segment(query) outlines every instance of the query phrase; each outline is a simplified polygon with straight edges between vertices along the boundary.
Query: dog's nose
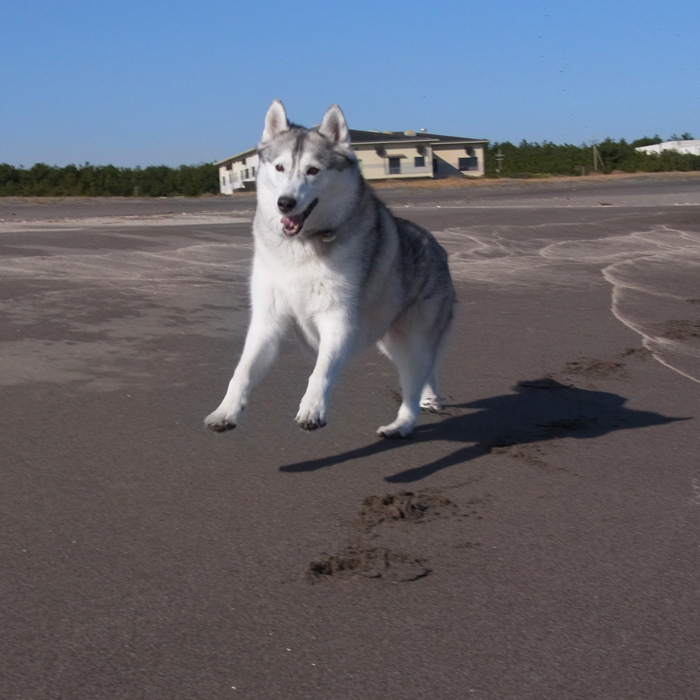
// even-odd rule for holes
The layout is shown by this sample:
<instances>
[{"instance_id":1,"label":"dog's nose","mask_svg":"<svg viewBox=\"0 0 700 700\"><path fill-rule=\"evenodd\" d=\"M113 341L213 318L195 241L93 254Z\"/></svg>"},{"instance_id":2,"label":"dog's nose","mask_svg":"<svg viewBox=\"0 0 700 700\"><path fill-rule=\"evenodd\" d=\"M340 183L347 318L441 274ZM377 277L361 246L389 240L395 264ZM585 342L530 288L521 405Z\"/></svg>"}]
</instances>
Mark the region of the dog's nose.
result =
<instances>
[{"instance_id":1,"label":"dog's nose","mask_svg":"<svg viewBox=\"0 0 700 700\"><path fill-rule=\"evenodd\" d=\"M288 196L280 196L277 203L279 210L283 213L289 213L296 207L297 203L296 199L292 197Z\"/></svg>"}]
</instances>

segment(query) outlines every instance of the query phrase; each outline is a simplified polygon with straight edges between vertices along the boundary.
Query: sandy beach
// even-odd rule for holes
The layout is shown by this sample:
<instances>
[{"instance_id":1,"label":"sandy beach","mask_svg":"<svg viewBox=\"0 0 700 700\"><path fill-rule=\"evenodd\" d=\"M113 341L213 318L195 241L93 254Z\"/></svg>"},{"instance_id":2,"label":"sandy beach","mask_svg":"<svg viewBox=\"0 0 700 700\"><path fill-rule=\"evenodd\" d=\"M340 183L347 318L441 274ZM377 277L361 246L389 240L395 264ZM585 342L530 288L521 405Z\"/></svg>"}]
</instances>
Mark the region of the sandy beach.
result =
<instances>
[{"instance_id":1,"label":"sandy beach","mask_svg":"<svg viewBox=\"0 0 700 700\"><path fill-rule=\"evenodd\" d=\"M349 365L331 399L328 427L305 434L292 421L311 368L291 337L236 430L221 435L205 431L201 421L218 403L245 339L254 194L196 199L0 199L0 410L3 444L0 696L14 700L220 700L384 700L391 698L530 700L693 698L700 687L700 470L697 411L700 388L700 177L687 176L492 183L448 188L386 187L379 193L397 214L429 228L448 250L461 308L441 376L447 404L441 413L422 415L413 440L381 441L373 431L396 411L397 383L390 363L371 349Z\"/></svg>"}]
</instances>

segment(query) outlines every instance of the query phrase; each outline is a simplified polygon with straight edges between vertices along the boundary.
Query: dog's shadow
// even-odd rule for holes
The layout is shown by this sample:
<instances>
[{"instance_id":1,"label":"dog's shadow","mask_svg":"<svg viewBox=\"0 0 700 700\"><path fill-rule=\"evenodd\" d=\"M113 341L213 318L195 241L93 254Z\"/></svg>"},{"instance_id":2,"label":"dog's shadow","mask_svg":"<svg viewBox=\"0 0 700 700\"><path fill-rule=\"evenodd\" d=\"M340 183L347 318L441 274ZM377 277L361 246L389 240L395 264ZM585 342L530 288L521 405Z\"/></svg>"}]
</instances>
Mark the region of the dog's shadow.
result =
<instances>
[{"instance_id":1,"label":"dog's shadow","mask_svg":"<svg viewBox=\"0 0 700 700\"><path fill-rule=\"evenodd\" d=\"M563 436L581 439L590 439L615 431L657 426L689 418L668 417L654 412L636 410L625 407L626 399L618 394L583 389L563 384L549 378L519 382L511 393L463 404L447 406L441 413L447 417L441 421L417 426L413 440L395 440L379 439L365 446L336 455L282 466L280 471L293 473L313 471L374 455L390 450L409 448L412 443L434 441L450 441L464 446L432 462L405 470L384 479L391 483L407 483L419 480L441 470L483 456L495 448L525 444L541 443ZM462 409L469 412L449 415Z\"/></svg>"}]
</instances>

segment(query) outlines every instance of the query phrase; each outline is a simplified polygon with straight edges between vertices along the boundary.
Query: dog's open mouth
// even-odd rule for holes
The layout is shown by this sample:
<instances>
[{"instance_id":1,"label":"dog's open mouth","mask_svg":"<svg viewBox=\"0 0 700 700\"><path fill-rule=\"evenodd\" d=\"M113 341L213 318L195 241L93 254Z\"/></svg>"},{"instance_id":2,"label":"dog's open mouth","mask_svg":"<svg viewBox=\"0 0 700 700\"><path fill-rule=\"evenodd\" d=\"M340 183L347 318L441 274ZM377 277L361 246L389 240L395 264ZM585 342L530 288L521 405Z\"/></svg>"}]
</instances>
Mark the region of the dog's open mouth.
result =
<instances>
[{"instance_id":1,"label":"dog's open mouth","mask_svg":"<svg viewBox=\"0 0 700 700\"><path fill-rule=\"evenodd\" d=\"M302 229L305 221L318 203L318 198L315 198L301 214L289 216L285 215L280 219L283 226L283 231L286 236L291 237L296 236Z\"/></svg>"}]
</instances>

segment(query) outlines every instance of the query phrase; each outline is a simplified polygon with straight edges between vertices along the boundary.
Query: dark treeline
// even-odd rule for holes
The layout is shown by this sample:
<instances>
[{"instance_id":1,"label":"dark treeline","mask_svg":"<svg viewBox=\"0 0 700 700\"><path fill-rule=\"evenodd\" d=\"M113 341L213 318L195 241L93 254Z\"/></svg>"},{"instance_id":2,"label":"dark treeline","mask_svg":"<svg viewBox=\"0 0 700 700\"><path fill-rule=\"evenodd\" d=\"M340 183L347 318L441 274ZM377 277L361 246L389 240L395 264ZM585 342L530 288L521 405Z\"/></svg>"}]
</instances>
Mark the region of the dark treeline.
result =
<instances>
[{"instance_id":1,"label":"dark treeline","mask_svg":"<svg viewBox=\"0 0 700 700\"><path fill-rule=\"evenodd\" d=\"M196 196L219 193L218 170L213 164L205 164L175 168L164 166L153 166L131 169L112 166L97 166L87 163L83 165L53 166L39 163L30 168L19 168L0 162L0 196L140 196L144 197L183 196Z\"/></svg>"},{"instance_id":2,"label":"dark treeline","mask_svg":"<svg viewBox=\"0 0 700 700\"><path fill-rule=\"evenodd\" d=\"M500 160L500 176L515 177L588 174L594 171L605 173L620 172L659 172L700 170L700 156L680 153L676 151L664 151L659 154L648 154L637 151L636 147L661 143L662 139L657 136L653 138L646 137L630 143L624 140L616 141L607 139L595 145L598 155L596 159L593 145L558 145L550 142L534 143L523 141L517 146L509 142L492 143L487 150L485 166L487 176L498 175L499 153L503 156ZM686 140L693 137L685 133L682 138L676 137L669 140Z\"/></svg>"},{"instance_id":3,"label":"dark treeline","mask_svg":"<svg viewBox=\"0 0 700 700\"><path fill-rule=\"evenodd\" d=\"M30 168L18 167L0 163L0 196L139 196L143 197L194 196L220 193L217 167L211 163L175 168L164 166L152 166L134 169L86 164L61 167L38 163ZM596 171L605 173L620 172L700 171L700 157L668 150L658 154L648 154L636 151L636 147L660 143L662 139L656 136L631 142L607 139L595 145L596 157L593 145L560 145L549 142L535 143L523 141L517 146L509 142L494 142L487 148L485 166L487 176L518 177L532 177L554 175L580 175ZM692 138L689 133L668 140L686 140Z\"/></svg>"}]
</instances>

